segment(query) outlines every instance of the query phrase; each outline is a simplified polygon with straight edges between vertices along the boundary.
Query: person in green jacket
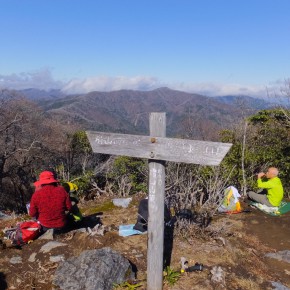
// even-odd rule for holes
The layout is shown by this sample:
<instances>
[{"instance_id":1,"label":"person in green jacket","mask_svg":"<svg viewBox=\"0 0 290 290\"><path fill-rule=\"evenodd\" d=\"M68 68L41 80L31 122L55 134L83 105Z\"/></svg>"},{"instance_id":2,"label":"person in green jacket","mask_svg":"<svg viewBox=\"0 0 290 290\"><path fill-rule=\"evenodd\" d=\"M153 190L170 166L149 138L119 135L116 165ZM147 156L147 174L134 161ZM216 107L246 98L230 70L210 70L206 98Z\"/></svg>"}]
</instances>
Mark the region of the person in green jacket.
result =
<instances>
[{"instance_id":1,"label":"person in green jacket","mask_svg":"<svg viewBox=\"0 0 290 290\"><path fill-rule=\"evenodd\" d=\"M262 204L266 205L270 207L279 207L283 198L284 194L283 187L280 178L278 177L278 173L279 173L278 169L274 167L270 167L266 173L262 172L258 173L257 178L257 186L261 190L257 193L251 191L248 193L248 197L253 200Z\"/></svg>"}]
</instances>

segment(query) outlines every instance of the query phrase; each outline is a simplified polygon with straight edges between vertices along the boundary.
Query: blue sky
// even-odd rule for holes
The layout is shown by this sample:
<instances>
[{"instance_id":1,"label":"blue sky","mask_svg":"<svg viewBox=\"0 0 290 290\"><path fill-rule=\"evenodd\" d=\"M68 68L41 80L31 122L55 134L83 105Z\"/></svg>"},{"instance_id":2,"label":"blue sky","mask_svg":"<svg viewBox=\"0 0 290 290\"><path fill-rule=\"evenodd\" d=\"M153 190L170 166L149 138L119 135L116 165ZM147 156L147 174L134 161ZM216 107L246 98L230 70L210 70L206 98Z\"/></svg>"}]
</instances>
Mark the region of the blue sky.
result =
<instances>
[{"instance_id":1,"label":"blue sky","mask_svg":"<svg viewBox=\"0 0 290 290\"><path fill-rule=\"evenodd\" d=\"M61 88L67 93L86 92L94 90L107 91L122 89L149 90L164 86L174 89L208 95L245 94L256 96L266 96L266 89L277 93L290 77L290 0L139 0L0 0L0 87L20 89L32 87L44 89Z\"/></svg>"}]
</instances>

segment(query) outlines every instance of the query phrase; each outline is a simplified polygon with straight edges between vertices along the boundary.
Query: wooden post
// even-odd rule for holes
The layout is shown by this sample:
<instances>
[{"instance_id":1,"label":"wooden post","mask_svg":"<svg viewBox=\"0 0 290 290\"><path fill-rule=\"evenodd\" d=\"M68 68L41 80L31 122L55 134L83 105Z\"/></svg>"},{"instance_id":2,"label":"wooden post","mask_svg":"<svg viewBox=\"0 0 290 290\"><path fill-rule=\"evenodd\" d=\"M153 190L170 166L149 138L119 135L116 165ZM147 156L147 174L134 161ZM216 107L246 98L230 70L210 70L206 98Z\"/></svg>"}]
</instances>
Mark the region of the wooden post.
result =
<instances>
[{"instance_id":1,"label":"wooden post","mask_svg":"<svg viewBox=\"0 0 290 290\"><path fill-rule=\"evenodd\" d=\"M149 159L149 193L148 208L149 212L148 229L147 267L147 290L160 290L163 286L163 261L164 227L164 207L165 185L165 161ZM150 113L150 136L161 137L166 137L166 117L165 113ZM154 143L156 139L152 138L151 142Z\"/></svg>"},{"instance_id":2,"label":"wooden post","mask_svg":"<svg viewBox=\"0 0 290 290\"><path fill-rule=\"evenodd\" d=\"M134 135L111 133L87 131L87 135L94 152L108 154L129 156L149 159L149 196L148 207L149 211L148 230L147 271L147 290L161 290L163 285L163 272L164 228L164 207L165 185L165 161L181 162L208 165L219 165L221 161L229 150L232 144L226 143L179 139L173 138L166 138L166 113L150 113L150 136Z\"/></svg>"}]
</instances>

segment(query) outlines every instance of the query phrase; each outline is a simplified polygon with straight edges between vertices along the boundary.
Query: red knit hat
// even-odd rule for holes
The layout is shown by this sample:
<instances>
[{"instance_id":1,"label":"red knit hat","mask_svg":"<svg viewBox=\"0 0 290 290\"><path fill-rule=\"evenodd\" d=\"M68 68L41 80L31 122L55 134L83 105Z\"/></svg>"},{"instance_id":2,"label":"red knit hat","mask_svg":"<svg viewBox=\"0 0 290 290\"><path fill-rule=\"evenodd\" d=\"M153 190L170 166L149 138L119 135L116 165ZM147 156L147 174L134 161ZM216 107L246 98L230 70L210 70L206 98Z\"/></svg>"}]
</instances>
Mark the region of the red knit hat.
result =
<instances>
[{"instance_id":1,"label":"red knit hat","mask_svg":"<svg viewBox=\"0 0 290 290\"><path fill-rule=\"evenodd\" d=\"M42 185L47 184L60 182L57 180L56 180L53 173L49 171L44 171L42 172L41 172L39 176L39 180L35 182L38 185Z\"/></svg>"}]
</instances>

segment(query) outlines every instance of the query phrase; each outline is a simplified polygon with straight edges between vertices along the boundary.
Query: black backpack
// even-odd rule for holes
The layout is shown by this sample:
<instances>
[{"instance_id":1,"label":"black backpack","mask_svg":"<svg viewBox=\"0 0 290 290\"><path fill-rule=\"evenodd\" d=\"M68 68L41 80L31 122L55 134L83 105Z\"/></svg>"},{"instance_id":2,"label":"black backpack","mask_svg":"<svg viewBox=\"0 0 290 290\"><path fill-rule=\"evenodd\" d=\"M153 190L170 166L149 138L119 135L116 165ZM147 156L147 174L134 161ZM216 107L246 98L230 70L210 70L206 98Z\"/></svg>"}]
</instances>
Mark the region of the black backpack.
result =
<instances>
[{"instance_id":1,"label":"black backpack","mask_svg":"<svg viewBox=\"0 0 290 290\"><path fill-rule=\"evenodd\" d=\"M133 228L134 229L143 232L147 231L148 223L148 199L142 199L139 204L138 209L138 214L137 221ZM164 219L165 223L169 222L171 218L169 209L168 208L166 204L164 206Z\"/></svg>"}]
</instances>

